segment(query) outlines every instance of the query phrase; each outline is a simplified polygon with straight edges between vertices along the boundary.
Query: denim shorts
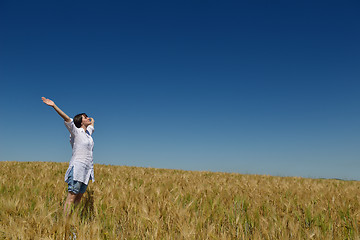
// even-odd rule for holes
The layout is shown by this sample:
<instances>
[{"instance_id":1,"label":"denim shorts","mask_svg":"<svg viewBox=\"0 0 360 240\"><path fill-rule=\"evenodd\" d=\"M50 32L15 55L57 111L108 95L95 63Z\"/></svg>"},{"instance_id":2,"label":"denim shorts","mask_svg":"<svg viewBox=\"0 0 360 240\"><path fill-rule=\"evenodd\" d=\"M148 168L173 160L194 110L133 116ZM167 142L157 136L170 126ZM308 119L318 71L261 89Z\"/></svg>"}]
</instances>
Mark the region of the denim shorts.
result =
<instances>
[{"instance_id":1,"label":"denim shorts","mask_svg":"<svg viewBox=\"0 0 360 240\"><path fill-rule=\"evenodd\" d=\"M68 183L68 192L73 192L75 194L81 194L85 193L86 189L87 189L87 185L84 183L77 181L73 180L73 169L72 167L69 173L68 178L66 182Z\"/></svg>"}]
</instances>

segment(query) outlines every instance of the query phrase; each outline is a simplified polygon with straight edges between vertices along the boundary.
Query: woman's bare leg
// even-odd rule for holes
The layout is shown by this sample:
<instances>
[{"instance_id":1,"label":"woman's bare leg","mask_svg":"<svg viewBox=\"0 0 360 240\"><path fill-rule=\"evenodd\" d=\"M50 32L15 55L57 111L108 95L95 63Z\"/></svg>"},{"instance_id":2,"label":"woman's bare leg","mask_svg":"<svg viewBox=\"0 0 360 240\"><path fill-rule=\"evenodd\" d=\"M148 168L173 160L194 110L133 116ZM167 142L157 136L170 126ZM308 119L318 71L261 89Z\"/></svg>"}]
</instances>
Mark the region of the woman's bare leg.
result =
<instances>
[{"instance_id":1,"label":"woman's bare leg","mask_svg":"<svg viewBox=\"0 0 360 240\"><path fill-rule=\"evenodd\" d=\"M80 202L83 195L83 193L78 193L80 194L77 194L75 198L74 205L77 206Z\"/></svg>"},{"instance_id":2,"label":"woman's bare leg","mask_svg":"<svg viewBox=\"0 0 360 240\"><path fill-rule=\"evenodd\" d=\"M75 201L77 195L72 192L68 192L68 195L64 205L64 216L67 217L68 217L71 211L72 205L73 203L74 205Z\"/></svg>"}]
</instances>

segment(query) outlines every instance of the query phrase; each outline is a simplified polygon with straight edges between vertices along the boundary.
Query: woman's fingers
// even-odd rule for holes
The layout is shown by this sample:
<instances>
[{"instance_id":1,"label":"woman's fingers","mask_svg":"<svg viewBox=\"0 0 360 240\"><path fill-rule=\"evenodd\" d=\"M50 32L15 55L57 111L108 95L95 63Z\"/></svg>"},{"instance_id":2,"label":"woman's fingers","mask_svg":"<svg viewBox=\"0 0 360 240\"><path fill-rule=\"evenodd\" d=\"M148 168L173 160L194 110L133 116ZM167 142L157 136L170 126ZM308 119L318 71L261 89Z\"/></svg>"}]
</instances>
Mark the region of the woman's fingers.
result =
<instances>
[{"instance_id":1,"label":"woman's fingers","mask_svg":"<svg viewBox=\"0 0 360 240\"><path fill-rule=\"evenodd\" d=\"M41 98L44 103L50 106L54 105L53 101L49 99L47 99L44 97Z\"/></svg>"}]
</instances>

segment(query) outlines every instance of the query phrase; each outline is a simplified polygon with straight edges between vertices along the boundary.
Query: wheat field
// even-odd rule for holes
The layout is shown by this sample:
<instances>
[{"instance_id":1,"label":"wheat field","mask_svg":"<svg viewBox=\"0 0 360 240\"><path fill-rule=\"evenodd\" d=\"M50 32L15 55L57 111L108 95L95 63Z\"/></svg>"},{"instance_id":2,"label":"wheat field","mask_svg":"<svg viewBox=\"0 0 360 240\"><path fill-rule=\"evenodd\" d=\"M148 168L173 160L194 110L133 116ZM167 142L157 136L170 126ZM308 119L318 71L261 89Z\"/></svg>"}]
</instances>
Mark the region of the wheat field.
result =
<instances>
[{"instance_id":1,"label":"wheat field","mask_svg":"<svg viewBox=\"0 0 360 240\"><path fill-rule=\"evenodd\" d=\"M63 216L63 206L66 196L67 186L63 179L69 163L37 162L0 162L0 239L76 239L95 239L359 239L360 206L359 208L360 182L335 180L271 176L173 170L105 165L94 165L96 182L90 183L81 204L73 212L66 222Z\"/></svg>"}]
</instances>

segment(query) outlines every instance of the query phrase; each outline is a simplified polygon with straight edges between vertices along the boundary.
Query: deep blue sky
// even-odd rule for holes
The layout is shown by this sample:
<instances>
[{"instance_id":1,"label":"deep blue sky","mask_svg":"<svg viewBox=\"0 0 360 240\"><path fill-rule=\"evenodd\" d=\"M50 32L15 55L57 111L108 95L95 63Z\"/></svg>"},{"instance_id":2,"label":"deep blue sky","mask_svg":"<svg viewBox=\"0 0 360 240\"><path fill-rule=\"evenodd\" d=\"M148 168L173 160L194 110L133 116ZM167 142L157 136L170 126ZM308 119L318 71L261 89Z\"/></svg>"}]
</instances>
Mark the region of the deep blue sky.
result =
<instances>
[{"instance_id":1,"label":"deep blue sky","mask_svg":"<svg viewBox=\"0 0 360 240\"><path fill-rule=\"evenodd\" d=\"M50 98L71 117L82 111L95 118L95 163L192 170L203 170L290 176L359 179L360 165L360 81L360 4L356 1L216 1L130 1L126 3L118 1L8 1L0 1L0 127L0 161L69 161L71 154L68 133L61 119L55 111L41 102L41 96Z\"/></svg>"}]
</instances>

